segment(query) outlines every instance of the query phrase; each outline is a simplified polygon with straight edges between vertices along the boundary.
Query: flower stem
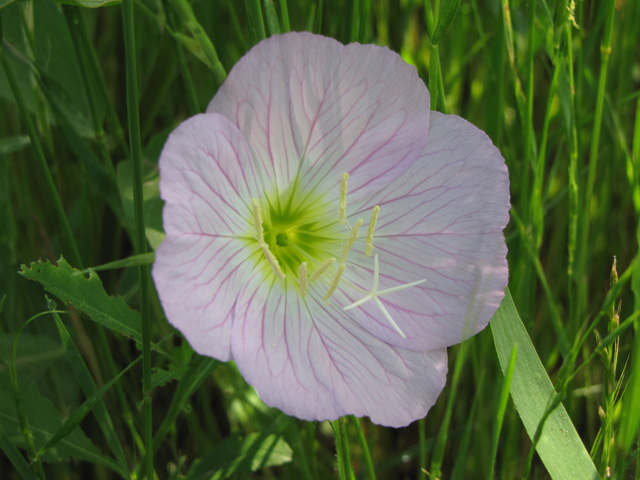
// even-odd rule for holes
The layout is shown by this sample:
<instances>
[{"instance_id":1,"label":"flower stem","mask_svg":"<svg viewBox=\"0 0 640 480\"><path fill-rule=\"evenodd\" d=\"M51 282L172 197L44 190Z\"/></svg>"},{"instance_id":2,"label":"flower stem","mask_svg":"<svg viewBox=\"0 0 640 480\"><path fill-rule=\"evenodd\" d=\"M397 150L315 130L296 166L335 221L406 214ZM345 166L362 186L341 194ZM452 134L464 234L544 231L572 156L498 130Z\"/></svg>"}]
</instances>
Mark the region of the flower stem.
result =
<instances>
[{"instance_id":1,"label":"flower stem","mask_svg":"<svg viewBox=\"0 0 640 480\"><path fill-rule=\"evenodd\" d=\"M339 478L345 480L350 480L353 478L353 474L350 460L349 441L346 429L346 417L341 417L340 419L331 422L332 429L333 429L336 442L336 451L338 460Z\"/></svg>"},{"instance_id":2,"label":"flower stem","mask_svg":"<svg viewBox=\"0 0 640 480\"><path fill-rule=\"evenodd\" d=\"M143 198L141 164L141 149L139 109L134 28L134 13L132 0L122 0L123 27L125 51L127 106L130 150L134 168L134 202L136 233L136 248L139 255L147 252L143 212ZM151 372L150 323L148 271L147 265L140 265L138 269L140 282L140 299L142 322L143 380L144 413L145 425L144 430L146 478L150 480L154 479L153 470L152 403L150 398Z\"/></svg>"},{"instance_id":3,"label":"flower stem","mask_svg":"<svg viewBox=\"0 0 640 480\"><path fill-rule=\"evenodd\" d=\"M603 113L608 63L611 53L611 38L615 8L615 0L609 0L606 11L605 29L601 45L601 61L595 110L593 129L591 137L587 183L583 200L583 213L580 231L578 250L578 275L583 276L588 259L587 250L591 210L590 206L593 200L595 181L597 171L599 143ZM587 281L578 281L578 316L586 307L587 300L586 295Z\"/></svg>"},{"instance_id":4,"label":"flower stem","mask_svg":"<svg viewBox=\"0 0 640 480\"><path fill-rule=\"evenodd\" d=\"M287 1L285 0L280 0L279 5L280 3L280 8L282 20L282 27L283 33L290 32L291 30L289 16L288 12Z\"/></svg>"},{"instance_id":5,"label":"flower stem","mask_svg":"<svg viewBox=\"0 0 640 480\"><path fill-rule=\"evenodd\" d=\"M569 302L569 326L568 330L573 332L577 330L578 321L575 298L575 258L577 243L578 222L580 205L578 181L579 161L575 91L573 61L573 53L571 23L567 22L565 28L566 34L567 67L569 79L569 88L572 93L570 101L570 131L568 180L569 188L568 237L568 248L567 283Z\"/></svg>"},{"instance_id":6,"label":"flower stem","mask_svg":"<svg viewBox=\"0 0 640 480\"><path fill-rule=\"evenodd\" d=\"M370 480L375 480L376 478L375 470L372 459L368 444L360 423L359 419L356 417L352 417L356 430L358 437L362 450L367 470L367 475Z\"/></svg>"},{"instance_id":7,"label":"flower stem","mask_svg":"<svg viewBox=\"0 0 640 480\"><path fill-rule=\"evenodd\" d=\"M251 41L255 44L266 38L266 35L263 18L262 11L260 4L260 0L245 0L245 4L248 18L249 27L252 37Z\"/></svg>"},{"instance_id":8,"label":"flower stem","mask_svg":"<svg viewBox=\"0 0 640 480\"><path fill-rule=\"evenodd\" d=\"M418 480L426 480L427 455L426 434L426 422L425 418L418 420L419 444L419 463Z\"/></svg>"}]
</instances>

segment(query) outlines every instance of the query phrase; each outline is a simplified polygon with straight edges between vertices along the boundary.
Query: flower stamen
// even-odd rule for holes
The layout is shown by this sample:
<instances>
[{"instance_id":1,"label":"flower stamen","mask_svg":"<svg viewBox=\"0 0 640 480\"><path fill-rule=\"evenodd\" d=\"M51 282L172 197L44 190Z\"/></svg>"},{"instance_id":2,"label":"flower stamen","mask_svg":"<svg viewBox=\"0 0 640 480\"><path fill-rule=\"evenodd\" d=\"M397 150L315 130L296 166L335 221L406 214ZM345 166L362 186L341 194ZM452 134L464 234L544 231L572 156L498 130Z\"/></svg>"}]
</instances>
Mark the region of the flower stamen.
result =
<instances>
[{"instance_id":1,"label":"flower stamen","mask_svg":"<svg viewBox=\"0 0 640 480\"><path fill-rule=\"evenodd\" d=\"M371 256L373 248L373 237L374 231L376 224L378 215L380 211L379 205L377 205L373 208L366 238L365 253L366 256Z\"/></svg>"},{"instance_id":2,"label":"flower stamen","mask_svg":"<svg viewBox=\"0 0 640 480\"><path fill-rule=\"evenodd\" d=\"M347 181L349 177L348 173L344 172L342 176L340 188L339 223L344 225L346 221L346 207L347 185Z\"/></svg>"},{"instance_id":3,"label":"flower stamen","mask_svg":"<svg viewBox=\"0 0 640 480\"><path fill-rule=\"evenodd\" d=\"M332 279L331 284L329 289L323 298L326 303L338 287L340 280L346 268L346 264L341 262Z\"/></svg>"},{"instance_id":4,"label":"flower stamen","mask_svg":"<svg viewBox=\"0 0 640 480\"><path fill-rule=\"evenodd\" d=\"M343 308L346 311L362 305L368 301L373 300L391 326L402 338L407 338L404 333L393 319L382 303L379 297L382 295L398 291L418 285L426 281L425 279L401 285L378 291L379 277L379 264L377 253L374 257L374 275L371 289L367 295L361 299Z\"/></svg>"},{"instance_id":5,"label":"flower stamen","mask_svg":"<svg viewBox=\"0 0 640 480\"><path fill-rule=\"evenodd\" d=\"M316 269L311 278L312 281L314 281L321 277L336 260L337 259L332 257L327 259Z\"/></svg>"},{"instance_id":6,"label":"flower stamen","mask_svg":"<svg viewBox=\"0 0 640 480\"><path fill-rule=\"evenodd\" d=\"M353 246L357 238L360 229L363 223L363 218L359 218L351 230L349 238L347 244L343 248L343 249L340 261L341 263L345 263L347 254Z\"/></svg>"},{"instance_id":7,"label":"flower stamen","mask_svg":"<svg viewBox=\"0 0 640 480\"><path fill-rule=\"evenodd\" d=\"M253 211L254 219L254 225L255 237L259 244L264 243L264 232L262 224L261 212L261 208L257 199L252 198Z\"/></svg>"},{"instance_id":8,"label":"flower stamen","mask_svg":"<svg viewBox=\"0 0 640 480\"><path fill-rule=\"evenodd\" d=\"M274 274L280 279L284 279L286 276L282 270L277 259L274 254L270 251L269 246L264 242L259 243L259 244L266 258L270 264L272 268Z\"/></svg>"},{"instance_id":9,"label":"flower stamen","mask_svg":"<svg viewBox=\"0 0 640 480\"><path fill-rule=\"evenodd\" d=\"M286 276L282 270L277 259L270 249L264 238L264 232L262 222L261 208L257 199L252 198L254 221L254 228L256 239L272 269L274 274L280 279L284 279Z\"/></svg>"}]
</instances>

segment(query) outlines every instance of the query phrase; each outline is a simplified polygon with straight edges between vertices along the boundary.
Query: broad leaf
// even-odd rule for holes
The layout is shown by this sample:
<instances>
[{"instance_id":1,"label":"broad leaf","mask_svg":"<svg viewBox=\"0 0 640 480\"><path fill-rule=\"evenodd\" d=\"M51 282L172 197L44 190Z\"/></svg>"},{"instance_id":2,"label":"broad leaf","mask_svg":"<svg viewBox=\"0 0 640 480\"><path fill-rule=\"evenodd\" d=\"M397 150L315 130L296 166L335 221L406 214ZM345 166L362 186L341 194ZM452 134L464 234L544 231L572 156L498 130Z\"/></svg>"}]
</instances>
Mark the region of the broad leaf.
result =
<instances>
[{"instance_id":1,"label":"broad leaf","mask_svg":"<svg viewBox=\"0 0 640 480\"><path fill-rule=\"evenodd\" d=\"M503 373L506 373L512 349L517 344L517 353L511 386L511 394L518 412L530 438L534 438L538 426L545 413L548 402L554 394L554 388L540 360L516 309L508 289L501 305L490 323L499 360ZM595 480L600 478L594 465L562 403L559 403L546 420L536 450L553 480L591 479Z\"/></svg>"}]
</instances>

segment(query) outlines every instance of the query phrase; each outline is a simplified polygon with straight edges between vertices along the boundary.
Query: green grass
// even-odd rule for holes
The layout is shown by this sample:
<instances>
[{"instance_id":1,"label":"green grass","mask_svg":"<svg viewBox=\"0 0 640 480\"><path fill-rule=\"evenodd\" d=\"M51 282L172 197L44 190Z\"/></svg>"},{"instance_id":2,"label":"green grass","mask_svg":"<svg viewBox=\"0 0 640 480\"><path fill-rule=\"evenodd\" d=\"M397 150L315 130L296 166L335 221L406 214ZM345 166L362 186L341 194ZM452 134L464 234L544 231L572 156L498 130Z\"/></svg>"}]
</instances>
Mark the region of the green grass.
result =
<instances>
[{"instance_id":1,"label":"green grass","mask_svg":"<svg viewBox=\"0 0 640 480\"><path fill-rule=\"evenodd\" d=\"M0 1L2 36L0 91L0 463L3 478L200 478L257 477L294 479L351 478L574 478L566 466L619 479L640 479L638 429L640 422L640 271L637 258L640 231L640 2L605 0L595 2L408 0L141 0L108 6L99 0L78 0L64 5L53 0ZM431 91L433 109L460 115L487 132L506 158L511 177L512 219L506 233L509 250L510 294L489 329L451 350L448 385L426 419L399 430L372 425L367 419L346 418L330 424L303 422L264 406L232 365L197 356L167 323L147 274L153 251L161 237L157 158L168 133L182 120L204 109L236 61L261 38L290 30L310 30L341 40L387 45L416 67ZM90 279L73 270L108 264ZM25 266L44 258L57 263L61 255L70 262Z\"/></svg>"}]
</instances>

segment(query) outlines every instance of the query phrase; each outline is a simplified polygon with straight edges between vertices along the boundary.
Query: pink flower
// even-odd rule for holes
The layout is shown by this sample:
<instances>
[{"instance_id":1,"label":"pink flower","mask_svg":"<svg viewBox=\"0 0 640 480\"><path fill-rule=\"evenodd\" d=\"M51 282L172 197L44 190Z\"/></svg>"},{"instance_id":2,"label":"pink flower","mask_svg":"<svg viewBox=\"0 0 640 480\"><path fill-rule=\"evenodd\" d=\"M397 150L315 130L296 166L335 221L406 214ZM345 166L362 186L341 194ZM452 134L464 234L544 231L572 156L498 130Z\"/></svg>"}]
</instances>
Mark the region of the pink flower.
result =
<instances>
[{"instance_id":1,"label":"pink flower","mask_svg":"<svg viewBox=\"0 0 640 480\"><path fill-rule=\"evenodd\" d=\"M425 416L445 385L447 366L446 347L472 336L485 327L502 300L508 277L503 229L508 222L509 182L504 159L484 133L459 117L429 111L429 93L414 69L389 49L360 44L343 45L331 39L306 33L292 33L263 40L239 61L204 113L184 121L170 136L159 159L166 238L157 251L153 275L168 320L179 329L197 352L225 361L234 360L245 379L254 386L264 402L303 419L334 419L347 414L370 417L374 423L400 427Z\"/></svg>"}]
</instances>

